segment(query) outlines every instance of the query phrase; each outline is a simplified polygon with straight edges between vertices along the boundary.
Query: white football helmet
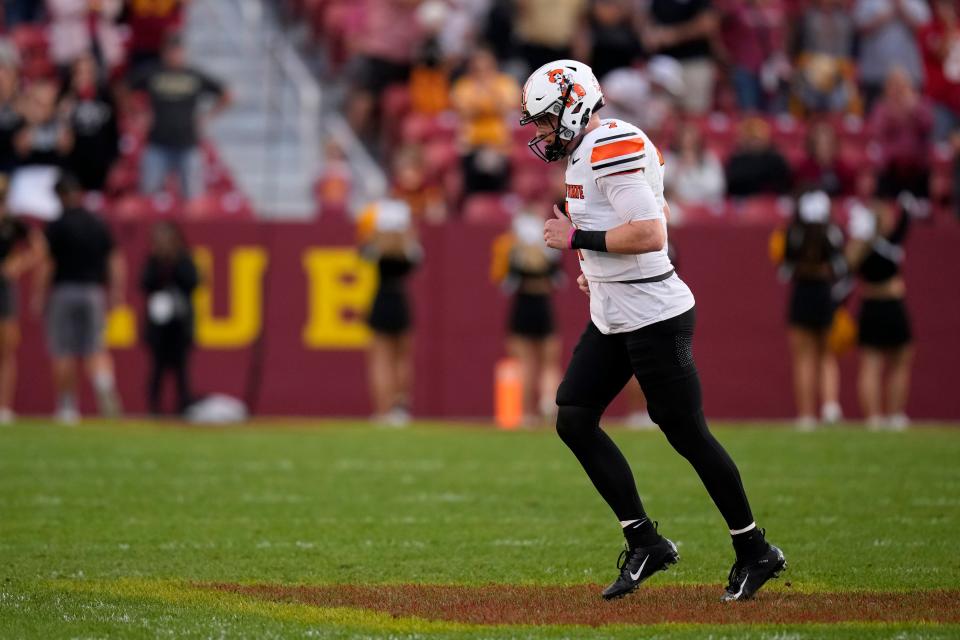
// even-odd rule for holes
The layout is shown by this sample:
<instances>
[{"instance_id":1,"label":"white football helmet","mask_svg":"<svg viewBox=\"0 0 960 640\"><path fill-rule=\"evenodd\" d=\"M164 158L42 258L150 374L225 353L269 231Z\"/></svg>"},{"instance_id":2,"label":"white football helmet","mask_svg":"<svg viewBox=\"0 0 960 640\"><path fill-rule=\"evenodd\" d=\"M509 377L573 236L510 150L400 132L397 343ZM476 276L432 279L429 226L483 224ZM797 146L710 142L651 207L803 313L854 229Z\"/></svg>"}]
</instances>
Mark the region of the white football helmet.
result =
<instances>
[{"instance_id":1,"label":"white football helmet","mask_svg":"<svg viewBox=\"0 0 960 640\"><path fill-rule=\"evenodd\" d=\"M528 145L535 154L546 162L553 162L565 156L570 142L583 131L593 113L604 105L603 95L598 81L590 67L578 61L565 59L551 62L541 67L532 73L523 87L520 125L524 126L551 115L557 117L557 125L553 132L533 138ZM544 139L555 133L554 141L542 146Z\"/></svg>"}]
</instances>

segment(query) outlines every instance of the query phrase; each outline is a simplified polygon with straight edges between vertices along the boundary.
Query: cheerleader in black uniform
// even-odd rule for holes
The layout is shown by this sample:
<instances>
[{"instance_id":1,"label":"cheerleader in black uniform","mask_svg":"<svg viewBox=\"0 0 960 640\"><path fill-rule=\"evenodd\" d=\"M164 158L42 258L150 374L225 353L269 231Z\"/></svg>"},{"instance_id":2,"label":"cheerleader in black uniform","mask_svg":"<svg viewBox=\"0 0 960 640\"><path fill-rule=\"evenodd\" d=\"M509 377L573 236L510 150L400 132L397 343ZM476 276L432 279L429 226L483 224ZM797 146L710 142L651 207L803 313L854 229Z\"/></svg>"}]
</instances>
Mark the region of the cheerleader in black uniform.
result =
<instances>
[{"instance_id":1,"label":"cheerleader in black uniform","mask_svg":"<svg viewBox=\"0 0 960 640\"><path fill-rule=\"evenodd\" d=\"M535 215L523 213L515 217L510 232L497 241L494 259L494 278L501 281L504 290L513 296L508 322L508 352L520 363L523 383L524 423L533 424L538 421L537 416L549 417L555 410L555 394L560 381L560 341L556 333L551 297L564 278L560 268L560 253L545 246L543 242L543 219Z\"/></svg>"},{"instance_id":2,"label":"cheerleader in black uniform","mask_svg":"<svg viewBox=\"0 0 960 640\"><path fill-rule=\"evenodd\" d=\"M385 199L370 207L361 218L362 256L376 263L380 281L368 317L368 324L373 333L369 351L369 381L376 420L392 426L405 426L411 417L409 411L413 378L411 329L412 320L406 284L409 276L422 260L422 250L417 239L409 207L404 201Z\"/></svg>"},{"instance_id":3,"label":"cheerleader in black uniform","mask_svg":"<svg viewBox=\"0 0 960 640\"><path fill-rule=\"evenodd\" d=\"M900 271L904 253L903 247L915 202L912 196L904 195L896 208L880 201L869 201L866 205L858 203L851 209L847 253L849 263L862 282L859 321L860 366L858 385L861 406L869 428L903 430L910 424L905 412L908 395L913 352L911 326L905 303L905 283ZM884 366L888 371L886 383L886 419L883 410Z\"/></svg>"},{"instance_id":4,"label":"cheerleader in black uniform","mask_svg":"<svg viewBox=\"0 0 960 640\"><path fill-rule=\"evenodd\" d=\"M782 274L792 282L788 314L789 333L793 364L795 397L798 412L797 425L799 429L811 429L817 425L817 391L820 386L825 415L839 413L838 395L839 377L835 360L829 351L827 339L838 304L835 296L837 283L846 276L847 271L843 253L843 236L839 228L830 222L831 206L829 197L823 191L811 191L800 196L797 206L797 215L786 231Z\"/></svg>"},{"instance_id":5,"label":"cheerleader in black uniform","mask_svg":"<svg viewBox=\"0 0 960 640\"><path fill-rule=\"evenodd\" d=\"M9 424L15 419L12 407L16 383L16 353L20 339L18 317L16 280L26 271L31 269L39 263L43 250L43 238L39 231L29 229L23 221L10 215L6 206L8 181L5 175L0 174L0 425Z\"/></svg>"}]
</instances>

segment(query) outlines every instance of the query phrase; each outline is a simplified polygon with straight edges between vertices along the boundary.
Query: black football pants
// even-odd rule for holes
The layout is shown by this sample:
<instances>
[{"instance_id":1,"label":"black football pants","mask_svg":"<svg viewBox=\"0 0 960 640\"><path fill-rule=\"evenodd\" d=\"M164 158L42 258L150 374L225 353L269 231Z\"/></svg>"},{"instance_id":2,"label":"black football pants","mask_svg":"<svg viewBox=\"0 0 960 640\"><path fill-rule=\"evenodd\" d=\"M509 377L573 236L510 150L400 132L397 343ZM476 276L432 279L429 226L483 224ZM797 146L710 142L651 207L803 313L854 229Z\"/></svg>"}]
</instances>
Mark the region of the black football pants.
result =
<instances>
[{"instance_id":1,"label":"black football pants","mask_svg":"<svg viewBox=\"0 0 960 640\"><path fill-rule=\"evenodd\" d=\"M558 413L557 430L561 438L576 456L598 491L621 521L645 517L632 472L620 450L599 426L601 414L633 375L638 380L647 400L650 417L660 428L676 451L691 463L731 530L744 529L754 521L736 465L710 432L704 418L699 377L693 359L691 345L695 321L695 309L628 333L603 335L591 321L582 335L557 394Z\"/></svg>"}]
</instances>

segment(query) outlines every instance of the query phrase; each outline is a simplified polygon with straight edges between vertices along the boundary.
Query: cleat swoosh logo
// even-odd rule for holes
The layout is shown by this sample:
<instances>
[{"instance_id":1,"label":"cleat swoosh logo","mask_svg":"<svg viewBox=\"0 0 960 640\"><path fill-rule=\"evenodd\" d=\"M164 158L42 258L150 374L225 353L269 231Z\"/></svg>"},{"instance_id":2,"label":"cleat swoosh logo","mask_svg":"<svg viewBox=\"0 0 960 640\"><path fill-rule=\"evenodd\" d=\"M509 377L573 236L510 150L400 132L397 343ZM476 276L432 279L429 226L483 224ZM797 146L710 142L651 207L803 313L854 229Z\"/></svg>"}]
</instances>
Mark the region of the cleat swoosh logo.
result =
<instances>
[{"instance_id":1,"label":"cleat swoosh logo","mask_svg":"<svg viewBox=\"0 0 960 640\"><path fill-rule=\"evenodd\" d=\"M637 571L635 573L631 571L630 576L631 580L635 581L638 580L650 556L647 555ZM742 586L741 589L742 591Z\"/></svg>"},{"instance_id":2,"label":"cleat swoosh logo","mask_svg":"<svg viewBox=\"0 0 960 640\"><path fill-rule=\"evenodd\" d=\"M743 592L746 583L749 577L748 573L743 580L743 581L740 586L739 591L735 594L734 599L739 599Z\"/></svg>"}]
</instances>

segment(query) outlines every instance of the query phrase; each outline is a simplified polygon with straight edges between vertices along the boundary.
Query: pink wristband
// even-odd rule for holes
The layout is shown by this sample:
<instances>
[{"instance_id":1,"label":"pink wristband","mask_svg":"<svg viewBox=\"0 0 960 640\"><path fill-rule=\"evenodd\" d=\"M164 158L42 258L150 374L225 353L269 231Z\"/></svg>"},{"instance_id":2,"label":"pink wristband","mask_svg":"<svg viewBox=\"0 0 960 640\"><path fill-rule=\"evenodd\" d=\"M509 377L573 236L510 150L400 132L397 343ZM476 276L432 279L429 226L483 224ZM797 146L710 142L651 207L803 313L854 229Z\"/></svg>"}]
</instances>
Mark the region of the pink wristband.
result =
<instances>
[{"instance_id":1,"label":"pink wristband","mask_svg":"<svg viewBox=\"0 0 960 640\"><path fill-rule=\"evenodd\" d=\"M573 249L573 241L575 233L577 229L575 227L571 227L570 233L568 239L568 247L569 249Z\"/></svg>"}]
</instances>

